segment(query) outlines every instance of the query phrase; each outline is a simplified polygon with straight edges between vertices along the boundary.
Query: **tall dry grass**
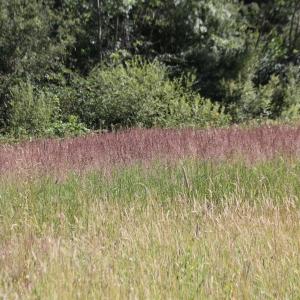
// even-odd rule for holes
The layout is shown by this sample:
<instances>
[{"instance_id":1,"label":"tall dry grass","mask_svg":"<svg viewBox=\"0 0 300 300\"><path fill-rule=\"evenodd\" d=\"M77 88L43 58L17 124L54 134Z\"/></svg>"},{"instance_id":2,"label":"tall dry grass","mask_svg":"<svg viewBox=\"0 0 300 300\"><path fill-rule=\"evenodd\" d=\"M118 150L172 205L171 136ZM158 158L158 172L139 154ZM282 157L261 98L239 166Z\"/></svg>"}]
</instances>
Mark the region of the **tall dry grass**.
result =
<instances>
[{"instance_id":1,"label":"tall dry grass","mask_svg":"<svg viewBox=\"0 0 300 300\"><path fill-rule=\"evenodd\" d=\"M187 130L137 130L66 140L37 141L14 146L2 145L0 152L1 167L0 186L0 298L7 299L291 299L300 298L300 190L299 129L284 127L264 127L253 129L228 129L203 131Z\"/></svg>"},{"instance_id":2,"label":"tall dry grass","mask_svg":"<svg viewBox=\"0 0 300 300\"><path fill-rule=\"evenodd\" d=\"M0 145L0 173L10 171L23 172L27 170L30 174L35 170L49 172L55 170L82 170L100 168L109 168L116 165L126 165L137 162L147 162L160 159L174 161L189 157L196 159L226 159L238 157L252 161L271 159L280 155L287 157L300 155L300 128L283 126L263 127L245 129L234 127L227 129L215 129L205 130L183 129L179 130L153 129L149 130L135 129L115 133L97 134L76 138L60 140L40 140L13 145Z\"/></svg>"},{"instance_id":3,"label":"tall dry grass","mask_svg":"<svg viewBox=\"0 0 300 300\"><path fill-rule=\"evenodd\" d=\"M63 216L57 216L59 221L56 230L50 223L37 230L34 219L23 219L22 227L11 224L10 228L1 228L0 273L0 295L5 299L297 299L300 294L300 228L299 213L288 205L283 209L269 204L256 209L246 204L218 207L195 204L191 207L176 201L171 208L167 208L151 200L146 207L138 203L129 204L97 202L90 206L88 225L79 217L71 228Z\"/></svg>"}]
</instances>

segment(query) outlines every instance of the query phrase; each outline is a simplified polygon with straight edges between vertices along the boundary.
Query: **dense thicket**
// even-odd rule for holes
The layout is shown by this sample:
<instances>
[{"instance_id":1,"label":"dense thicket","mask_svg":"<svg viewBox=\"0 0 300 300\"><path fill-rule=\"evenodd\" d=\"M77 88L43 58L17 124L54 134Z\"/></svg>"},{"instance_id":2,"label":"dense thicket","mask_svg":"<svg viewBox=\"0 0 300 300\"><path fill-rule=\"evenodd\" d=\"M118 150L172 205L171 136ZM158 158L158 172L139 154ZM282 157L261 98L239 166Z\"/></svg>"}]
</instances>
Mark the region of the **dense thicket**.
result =
<instances>
[{"instance_id":1,"label":"dense thicket","mask_svg":"<svg viewBox=\"0 0 300 300\"><path fill-rule=\"evenodd\" d=\"M239 122L255 119L268 118L297 119L300 115L300 2L296 0L154 0L0 0L0 124L2 132L16 134L69 134L93 129L129 126L194 126L223 125L229 122Z\"/></svg>"}]
</instances>

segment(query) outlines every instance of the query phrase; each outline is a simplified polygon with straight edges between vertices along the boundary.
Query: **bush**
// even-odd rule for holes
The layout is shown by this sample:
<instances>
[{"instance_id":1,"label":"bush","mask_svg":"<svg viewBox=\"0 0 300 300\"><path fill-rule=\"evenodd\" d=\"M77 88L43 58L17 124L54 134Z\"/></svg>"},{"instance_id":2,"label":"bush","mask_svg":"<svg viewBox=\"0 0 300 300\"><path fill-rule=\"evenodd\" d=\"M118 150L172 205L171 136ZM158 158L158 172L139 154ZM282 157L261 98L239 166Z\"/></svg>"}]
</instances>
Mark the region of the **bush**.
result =
<instances>
[{"instance_id":1,"label":"bush","mask_svg":"<svg viewBox=\"0 0 300 300\"><path fill-rule=\"evenodd\" d=\"M50 86L39 89L28 81L19 83L11 88L9 123L9 131L16 137L28 135L33 136L62 136L78 135L88 132L88 129L105 129L133 127L171 127L192 126L196 127L223 126L228 124L230 120L220 105L215 104L195 93L185 85L183 79L170 80L165 66L157 62L145 63L139 59L134 59L125 64L119 64L113 67L99 67L95 69L85 78L73 74L68 86Z\"/></svg>"},{"instance_id":2,"label":"bush","mask_svg":"<svg viewBox=\"0 0 300 300\"><path fill-rule=\"evenodd\" d=\"M86 128L85 124L79 122L78 117L73 115L70 115L67 120L67 121L63 122L62 120L58 120L52 124L50 128L46 130L46 135L51 137L52 136L64 137L67 136L78 136L89 132L90 131Z\"/></svg>"},{"instance_id":3,"label":"bush","mask_svg":"<svg viewBox=\"0 0 300 300\"><path fill-rule=\"evenodd\" d=\"M280 88L280 79L276 76L272 76L267 84L263 85L255 86L250 75L246 80L242 81L242 80L233 81L228 84L228 89L230 92L230 97L235 100L233 102L230 106L231 114L233 115L234 121L239 122L247 122L250 120L264 120L268 119L273 118L275 109L275 101L277 93Z\"/></svg>"},{"instance_id":4,"label":"bush","mask_svg":"<svg viewBox=\"0 0 300 300\"><path fill-rule=\"evenodd\" d=\"M288 80L285 91L282 110L281 117L286 120L295 120L299 119L300 115L300 81L299 68L291 67L288 73Z\"/></svg>"},{"instance_id":5,"label":"bush","mask_svg":"<svg viewBox=\"0 0 300 300\"><path fill-rule=\"evenodd\" d=\"M218 126L228 124L229 119L220 106L216 105L194 93L188 88L183 87L182 80L170 80L165 66L157 62L149 63L144 63L138 59L134 59L124 65L120 64L114 67L99 67L93 70L85 81L77 79L76 95L74 94L68 97L69 103L64 102L63 107L77 107L73 113L78 114L84 123L95 129L103 128L139 126L144 127L198 126Z\"/></svg>"},{"instance_id":6,"label":"bush","mask_svg":"<svg viewBox=\"0 0 300 300\"><path fill-rule=\"evenodd\" d=\"M52 120L58 105L56 96L52 98L50 94L40 91L36 91L31 83L29 81L25 82L22 82L14 86L10 89L11 93L10 110L9 129L14 136L31 135L43 135L51 125Z\"/></svg>"}]
</instances>

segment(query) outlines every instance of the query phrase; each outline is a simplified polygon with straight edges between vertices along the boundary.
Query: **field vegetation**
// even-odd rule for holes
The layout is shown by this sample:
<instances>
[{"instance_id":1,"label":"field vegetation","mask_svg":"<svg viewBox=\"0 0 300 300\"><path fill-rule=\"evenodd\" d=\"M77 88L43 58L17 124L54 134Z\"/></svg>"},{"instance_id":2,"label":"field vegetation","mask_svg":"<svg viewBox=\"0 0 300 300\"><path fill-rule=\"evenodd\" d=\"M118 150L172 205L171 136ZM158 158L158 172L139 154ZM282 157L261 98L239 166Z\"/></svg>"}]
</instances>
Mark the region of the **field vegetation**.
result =
<instances>
[{"instance_id":1,"label":"field vegetation","mask_svg":"<svg viewBox=\"0 0 300 300\"><path fill-rule=\"evenodd\" d=\"M9 299L154 299L235 299L244 298L283 299L300 297L300 245L299 241L300 227L299 202L300 193L299 128L277 126L247 129L235 128L203 131L193 130L134 130L63 140L40 140L19 145L1 146L0 155L2 162L0 185L0 296Z\"/></svg>"},{"instance_id":2,"label":"field vegetation","mask_svg":"<svg viewBox=\"0 0 300 300\"><path fill-rule=\"evenodd\" d=\"M0 299L300 299L300 210L300 5L298 0L0 0Z\"/></svg>"},{"instance_id":3,"label":"field vegetation","mask_svg":"<svg viewBox=\"0 0 300 300\"><path fill-rule=\"evenodd\" d=\"M292 122L299 120L300 112L300 6L298 0L180 0L42 0L0 0L0 135L6 138L59 137L79 135L96 130L112 130L132 127L187 128L225 127L238 123L258 121Z\"/></svg>"}]
</instances>

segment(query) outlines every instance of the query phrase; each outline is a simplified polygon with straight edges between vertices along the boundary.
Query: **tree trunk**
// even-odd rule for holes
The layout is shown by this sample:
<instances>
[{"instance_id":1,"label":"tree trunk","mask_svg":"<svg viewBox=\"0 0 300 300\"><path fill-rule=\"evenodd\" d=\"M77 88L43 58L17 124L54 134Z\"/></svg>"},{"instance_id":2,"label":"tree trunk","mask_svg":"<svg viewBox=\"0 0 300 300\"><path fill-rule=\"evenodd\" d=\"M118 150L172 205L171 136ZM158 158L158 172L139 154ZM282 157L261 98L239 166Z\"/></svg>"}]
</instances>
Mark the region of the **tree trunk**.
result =
<instances>
[{"instance_id":1,"label":"tree trunk","mask_svg":"<svg viewBox=\"0 0 300 300\"><path fill-rule=\"evenodd\" d=\"M99 60L102 61L102 22L101 5L101 0L96 0L97 8L97 24L98 28L97 29L97 48Z\"/></svg>"}]
</instances>

